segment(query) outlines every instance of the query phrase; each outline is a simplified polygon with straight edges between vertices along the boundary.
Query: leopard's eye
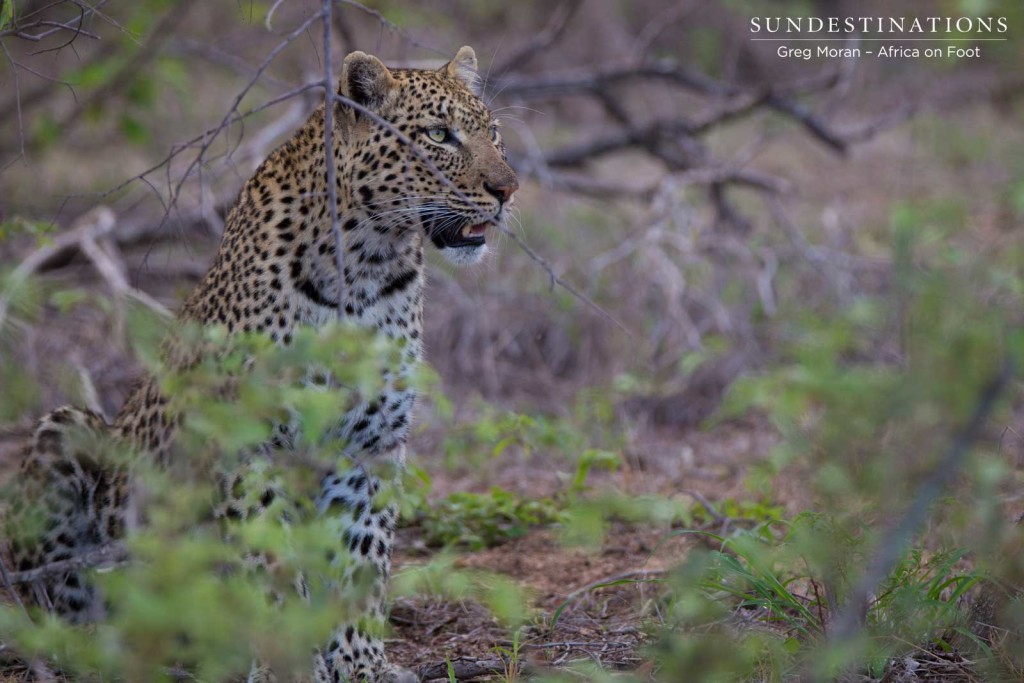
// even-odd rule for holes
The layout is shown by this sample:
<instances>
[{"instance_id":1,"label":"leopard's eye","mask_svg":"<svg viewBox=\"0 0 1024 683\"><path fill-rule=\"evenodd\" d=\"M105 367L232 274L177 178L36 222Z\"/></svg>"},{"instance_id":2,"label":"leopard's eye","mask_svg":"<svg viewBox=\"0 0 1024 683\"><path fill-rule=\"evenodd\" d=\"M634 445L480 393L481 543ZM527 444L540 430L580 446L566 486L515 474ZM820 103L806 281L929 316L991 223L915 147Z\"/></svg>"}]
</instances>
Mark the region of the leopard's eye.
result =
<instances>
[{"instance_id":1,"label":"leopard's eye","mask_svg":"<svg viewBox=\"0 0 1024 683\"><path fill-rule=\"evenodd\" d=\"M435 127L427 130L427 136L432 141L439 144L449 141L451 136L449 130L443 127Z\"/></svg>"}]
</instances>

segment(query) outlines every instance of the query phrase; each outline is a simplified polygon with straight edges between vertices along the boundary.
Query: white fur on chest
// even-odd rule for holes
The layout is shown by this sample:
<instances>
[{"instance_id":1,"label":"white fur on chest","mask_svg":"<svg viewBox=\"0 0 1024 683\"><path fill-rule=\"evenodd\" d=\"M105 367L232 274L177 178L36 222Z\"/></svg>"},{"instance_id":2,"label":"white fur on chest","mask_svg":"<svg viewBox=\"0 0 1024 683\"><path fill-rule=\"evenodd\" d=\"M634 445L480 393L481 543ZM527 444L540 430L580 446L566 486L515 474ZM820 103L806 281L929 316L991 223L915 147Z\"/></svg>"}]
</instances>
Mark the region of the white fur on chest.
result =
<instances>
[{"instance_id":1,"label":"white fur on chest","mask_svg":"<svg viewBox=\"0 0 1024 683\"><path fill-rule=\"evenodd\" d=\"M384 385L380 395L360 397L360 402L341 419L340 435L347 443L345 454L355 456L361 452L376 452L391 451L404 445L409 431L416 392L406 386L422 356L422 299L423 277L419 272L415 281L400 291L381 297L382 278L374 278L372 282L353 281L346 289L344 300L352 311L345 316L345 320L383 335L388 338L402 341L401 359L397 367L386 368L383 372ZM338 307L325 306L296 293L297 323L319 328L338 319Z\"/></svg>"}]
</instances>

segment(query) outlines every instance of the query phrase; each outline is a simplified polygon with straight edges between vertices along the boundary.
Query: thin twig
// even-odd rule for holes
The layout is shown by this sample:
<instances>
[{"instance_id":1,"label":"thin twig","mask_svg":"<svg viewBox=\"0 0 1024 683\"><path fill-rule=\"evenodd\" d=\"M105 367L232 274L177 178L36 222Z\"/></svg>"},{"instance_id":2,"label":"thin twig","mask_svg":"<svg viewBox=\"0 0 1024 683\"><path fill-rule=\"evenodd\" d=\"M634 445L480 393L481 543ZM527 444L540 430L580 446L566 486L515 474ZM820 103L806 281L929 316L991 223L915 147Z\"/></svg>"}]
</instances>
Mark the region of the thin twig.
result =
<instances>
[{"instance_id":1,"label":"thin twig","mask_svg":"<svg viewBox=\"0 0 1024 683\"><path fill-rule=\"evenodd\" d=\"M32 569L8 574L12 584L26 583L32 583L48 577L85 569L104 568L123 565L128 559L128 552L124 545L118 541L107 545L98 547L70 558L39 566Z\"/></svg>"},{"instance_id":2,"label":"thin twig","mask_svg":"<svg viewBox=\"0 0 1024 683\"><path fill-rule=\"evenodd\" d=\"M667 572L662 569L642 569L640 570L632 570L591 582L569 593L565 598L565 602L572 600L581 595L598 588L605 587L609 584L614 584L618 582L635 580L639 581L643 581L664 576Z\"/></svg>"},{"instance_id":3,"label":"thin twig","mask_svg":"<svg viewBox=\"0 0 1024 683\"><path fill-rule=\"evenodd\" d=\"M517 235L505 226L498 226L499 230L508 236L535 262L547 272L552 290L556 284L560 286L581 302L612 323L633 340L637 337L618 319L602 307L556 275L546 260L538 254Z\"/></svg>"},{"instance_id":4,"label":"thin twig","mask_svg":"<svg viewBox=\"0 0 1024 683\"><path fill-rule=\"evenodd\" d=\"M0 38L10 36L16 37L33 42L38 42L51 32L40 34L31 34L25 32L30 29L44 27L55 27L59 30L66 30L75 32L73 38L82 35L94 39L99 39L100 35L80 29L81 22L77 18L65 24L48 20L41 20L17 29L11 29L0 31ZM71 23L77 23L77 26L72 26ZM63 46L67 46L66 42Z\"/></svg>"},{"instance_id":5,"label":"thin twig","mask_svg":"<svg viewBox=\"0 0 1024 683\"><path fill-rule=\"evenodd\" d=\"M197 135L184 143L175 147L170 154L158 163L112 188L97 194L101 198L105 198L122 190L129 185L137 181L142 181L154 173L168 166L177 156L191 148L195 145L219 133L225 127L222 123ZM240 122L264 110L291 99L296 96L313 89L322 88L320 80L298 86L241 114L235 113L228 121L228 125ZM83 193L78 195L70 195L71 197L82 196L95 193ZM165 206L165 211L169 214L170 208Z\"/></svg>"},{"instance_id":6,"label":"thin twig","mask_svg":"<svg viewBox=\"0 0 1024 683\"><path fill-rule=\"evenodd\" d=\"M338 274L337 279L338 294L337 303L337 310L339 321L345 317L344 302L344 236L340 228L336 181L336 165L334 147L334 112L335 106L332 96L335 89L332 62L332 50L331 37L333 0L323 0L322 7L323 35L323 69L324 73L322 85L324 92L324 158L326 169L326 179L329 208L330 227L335 243L335 260Z\"/></svg>"},{"instance_id":7,"label":"thin twig","mask_svg":"<svg viewBox=\"0 0 1024 683\"><path fill-rule=\"evenodd\" d=\"M131 286L121 267L110 253L101 246L106 244L108 249L112 249L113 242L109 238L117 223L112 209L101 205L88 212L76 220L72 228L54 238L52 242L36 250L23 259L9 277L6 289L0 293L0 329L4 325L14 293L51 258L70 248L76 248L88 257L101 276L117 296L126 296L143 304L165 318L174 317L167 308L147 294Z\"/></svg>"},{"instance_id":8,"label":"thin twig","mask_svg":"<svg viewBox=\"0 0 1024 683\"><path fill-rule=\"evenodd\" d=\"M642 64L619 67L598 72L536 78L511 78L500 84L499 91L505 94L525 98L538 98L554 96L581 95L604 98L618 86L648 81L658 81L709 97L733 99L740 98L741 103L733 105L703 121L699 127L704 130L716 123L750 113L763 104L790 117L802 125L811 135L837 153L845 154L852 144L908 116L903 110L899 116L889 116L861 131L849 134L834 130L828 122L791 97L795 95L817 91L832 85L837 81L835 73L827 72L810 79L801 79L763 89L752 89L708 77L703 74L685 69L672 60L661 60ZM692 135L696 132L692 123L676 120L673 127Z\"/></svg>"},{"instance_id":9,"label":"thin twig","mask_svg":"<svg viewBox=\"0 0 1024 683\"><path fill-rule=\"evenodd\" d=\"M318 12L310 17L298 27L285 37L283 41L273 48L261 64L257 67L255 75L237 95L218 126L213 129L209 138L199 137L204 141L197 153L185 170L181 178L173 189L161 223L166 222L172 210L176 207L184 184L191 175L192 171L202 164L208 150L221 131L230 126L232 120L241 102L247 93L253 88L264 72L281 51L301 36L313 25L322 18L322 12Z\"/></svg>"},{"instance_id":10,"label":"thin twig","mask_svg":"<svg viewBox=\"0 0 1024 683\"><path fill-rule=\"evenodd\" d=\"M165 319L171 319L175 316L169 309L148 294L131 286L128 281L123 264L117 260L112 252L116 249L112 240L102 238L98 239L87 231L79 242L81 250L92 263L96 269L110 287L116 297L126 297L141 303Z\"/></svg>"},{"instance_id":11,"label":"thin twig","mask_svg":"<svg viewBox=\"0 0 1024 683\"><path fill-rule=\"evenodd\" d=\"M18 287L24 284L26 280L39 270L44 263L56 254L69 247L79 245L83 234L89 231L96 231L98 225L100 229L112 228L112 223L101 220L101 211L110 211L105 206L93 211L89 212L77 220L75 226L70 230L55 237L50 244L44 245L23 259L9 276L6 290L0 293L0 330L3 327L14 291Z\"/></svg>"},{"instance_id":12,"label":"thin twig","mask_svg":"<svg viewBox=\"0 0 1024 683\"><path fill-rule=\"evenodd\" d=\"M444 55L444 52L434 47L422 43L417 40L401 27L387 19L382 13L363 4L354 0L335 0L340 4L351 6L375 18L381 25L389 31L399 36L409 44L439 55Z\"/></svg>"},{"instance_id":13,"label":"thin twig","mask_svg":"<svg viewBox=\"0 0 1024 683\"><path fill-rule=\"evenodd\" d=\"M913 501L898 522L883 536L867 569L846 604L835 619L831 645L840 649L858 636L864 628L863 616L869 603L870 597L891 572L904 552L912 537L924 522L931 507L960 470L972 446L978 439L988 417L994 408L998 399L1010 383L1014 373L1012 361L1007 358L994 379L982 390L971 417L932 472L919 487Z\"/></svg>"},{"instance_id":14,"label":"thin twig","mask_svg":"<svg viewBox=\"0 0 1024 683\"><path fill-rule=\"evenodd\" d=\"M79 6L80 15L67 22L62 23L49 20L38 20L34 22L19 25L13 28L0 31L0 38L12 36L33 42L38 42L56 32L64 30L75 32L75 36L84 35L91 38L98 39L98 35L85 31L81 28L85 18L94 12L95 8ZM25 33L35 28L51 27L49 30L36 34ZM31 12L22 19L32 16L45 8ZM63 3L52 3L49 7ZM0 7L5 3L0 2Z\"/></svg>"},{"instance_id":15,"label":"thin twig","mask_svg":"<svg viewBox=\"0 0 1024 683\"><path fill-rule=\"evenodd\" d=\"M11 56L2 41L0 41L0 48L8 61L11 65L15 88L15 101L17 117L17 122L19 138L19 155L13 159L11 163L25 157L25 139L20 88L20 82L18 72L18 65ZM0 171L5 170L7 165L5 165ZM3 318L0 318L1 323Z\"/></svg>"},{"instance_id":16,"label":"thin twig","mask_svg":"<svg viewBox=\"0 0 1024 683\"><path fill-rule=\"evenodd\" d=\"M702 494L697 491L690 489L683 489L679 493L689 496L702 506L715 522L720 522L724 521L728 518L719 512L715 506Z\"/></svg>"},{"instance_id":17,"label":"thin twig","mask_svg":"<svg viewBox=\"0 0 1024 683\"><path fill-rule=\"evenodd\" d=\"M507 671L508 661L501 659L479 659L467 657L450 660L452 670L457 681L469 681L498 674L503 674ZM421 665L417 670L418 678L425 682L440 680L449 681L448 661L433 664ZM518 666L523 667L523 663L521 661ZM531 667L525 667L528 672Z\"/></svg>"},{"instance_id":18,"label":"thin twig","mask_svg":"<svg viewBox=\"0 0 1024 683\"><path fill-rule=\"evenodd\" d=\"M494 73L502 74L513 68L522 69L525 64L555 43L564 33L574 15L582 4L582 0L568 0L556 7L547 25L509 55L503 61L496 65L492 64L490 68Z\"/></svg>"},{"instance_id":19,"label":"thin twig","mask_svg":"<svg viewBox=\"0 0 1024 683\"><path fill-rule=\"evenodd\" d=\"M177 28L186 17L195 0L180 0L154 26L142 48L128 60L101 86L92 92L56 124L65 135L81 121L83 116L94 104L109 101L113 95L119 92L135 79L143 68L157 56L164 43L173 36Z\"/></svg>"},{"instance_id":20,"label":"thin twig","mask_svg":"<svg viewBox=\"0 0 1024 683\"><path fill-rule=\"evenodd\" d=\"M11 575L7 569L1 552L0 555L0 579L1 577L5 588L18 607L27 615L27 610L18 592L14 587L14 582Z\"/></svg>"},{"instance_id":21,"label":"thin twig","mask_svg":"<svg viewBox=\"0 0 1024 683\"><path fill-rule=\"evenodd\" d=\"M274 4L270 8L267 12L264 23L264 24L268 32L273 30L272 23L272 19L278 8L282 5L285 0L275 0Z\"/></svg>"}]
</instances>

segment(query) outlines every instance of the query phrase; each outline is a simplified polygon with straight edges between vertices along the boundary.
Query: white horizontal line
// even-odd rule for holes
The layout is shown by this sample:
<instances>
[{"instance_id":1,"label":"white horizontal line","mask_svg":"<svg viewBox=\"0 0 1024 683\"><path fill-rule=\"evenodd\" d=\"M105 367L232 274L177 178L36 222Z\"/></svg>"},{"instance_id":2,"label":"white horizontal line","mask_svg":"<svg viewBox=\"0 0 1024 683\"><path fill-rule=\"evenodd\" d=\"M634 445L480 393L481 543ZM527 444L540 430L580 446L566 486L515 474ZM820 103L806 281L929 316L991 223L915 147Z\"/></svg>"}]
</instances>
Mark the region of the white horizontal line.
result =
<instances>
[{"instance_id":1,"label":"white horizontal line","mask_svg":"<svg viewBox=\"0 0 1024 683\"><path fill-rule=\"evenodd\" d=\"M901 38L895 37L893 38L751 38L750 41L769 41L782 42L805 41L832 41L853 42L876 41L938 41L942 42L959 41L1006 41L1006 38Z\"/></svg>"}]
</instances>

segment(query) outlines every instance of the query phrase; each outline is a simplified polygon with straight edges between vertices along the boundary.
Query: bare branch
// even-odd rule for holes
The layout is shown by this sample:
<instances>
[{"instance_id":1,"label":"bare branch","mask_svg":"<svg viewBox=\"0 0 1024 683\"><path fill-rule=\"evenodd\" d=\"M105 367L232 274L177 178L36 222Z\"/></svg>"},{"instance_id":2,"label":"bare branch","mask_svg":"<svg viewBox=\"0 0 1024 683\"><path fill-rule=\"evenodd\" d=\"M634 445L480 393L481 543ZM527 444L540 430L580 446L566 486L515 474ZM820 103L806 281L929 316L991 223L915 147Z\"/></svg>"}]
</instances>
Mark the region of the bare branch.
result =
<instances>
[{"instance_id":1,"label":"bare branch","mask_svg":"<svg viewBox=\"0 0 1024 683\"><path fill-rule=\"evenodd\" d=\"M845 154L848 150L849 142L827 126L828 125L804 106L794 100L781 97L773 93L766 98L767 105L783 113L787 114L801 123L819 140L839 154Z\"/></svg>"},{"instance_id":2,"label":"bare branch","mask_svg":"<svg viewBox=\"0 0 1024 683\"><path fill-rule=\"evenodd\" d=\"M10 573L9 578L12 584L32 583L48 577L85 569L105 568L123 565L128 559L128 553L123 544L117 542L103 546L97 547L65 560L58 561L37 567L30 570Z\"/></svg>"},{"instance_id":3,"label":"bare branch","mask_svg":"<svg viewBox=\"0 0 1024 683\"><path fill-rule=\"evenodd\" d=\"M165 319L171 319L175 316L169 309L148 294L131 286L128 281L123 263L115 257L116 247L107 235L113 230L113 225L102 237L96 237L91 230L84 232L79 242L81 250L89 259L118 299L126 297L141 303ZM108 210L112 222L114 213Z\"/></svg>"},{"instance_id":4,"label":"bare branch","mask_svg":"<svg viewBox=\"0 0 1024 683\"><path fill-rule=\"evenodd\" d=\"M632 147L656 144L663 138L674 138L690 136L693 130L692 125L680 118L666 121L656 121L642 128L631 128L585 143L556 150L545 155L545 160L548 165L556 167L576 166L595 158Z\"/></svg>"},{"instance_id":5,"label":"bare branch","mask_svg":"<svg viewBox=\"0 0 1024 683\"><path fill-rule=\"evenodd\" d=\"M0 328L3 327L13 290L24 283L28 278L39 270L45 262L56 254L73 245L77 246L84 232L94 229L93 213L89 212L77 221L73 228L55 237L52 242L41 247L20 262L8 278L8 283L6 291L0 293Z\"/></svg>"},{"instance_id":6,"label":"bare branch","mask_svg":"<svg viewBox=\"0 0 1024 683\"><path fill-rule=\"evenodd\" d=\"M541 78L508 78L501 84L500 91L507 96L526 98L543 98L585 95L607 100L610 93L618 86L654 80L663 82L704 96L728 99L739 98L739 102L731 105L697 123L688 123L682 120L649 124L664 127L670 123L673 128L683 130L690 135L694 135L722 122L754 111L762 104L788 116L798 122L814 137L837 153L845 154L852 143L864 138L853 138L835 130L823 119L792 98L794 95L815 92L831 86L837 81L837 74L826 72L812 78L799 79L767 89L751 89L714 79L682 67L669 59L632 66L620 67L603 71ZM870 130L875 131L880 126L873 126ZM894 117L886 117L887 122Z\"/></svg>"},{"instance_id":7,"label":"bare branch","mask_svg":"<svg viewBox=\"0 0 1024 683\"><path fill-rule=\"evenodd\" d=\"M387 19L382 13L363 4L354 0L334 0L340 4L351 6L375 18L386 30L397 35L410 44L433 53L446 56L444 52L438 49L422 43L417 40L401 27Z\"/></svg>"},{"instance_id":8,"label":"bare branch","mask_svg":"<svg viewBox=\"0 0 1024 683\"><path fill-rule=\"evenodd\" d=\"M468 657L461 657L449 661L450 662L455 681L470 681L485 677L491 677L497 674L504 674L508 671L509 663L502 659L480 659ZM422 665L417 669L418 679L426 682L440 680L446 681L450 680L448 661L439 663ZM531 667L519 662L520 671L530 671Z\"/></svg>"},{"instance_id":9,"label":"bare branch","mask_svg":"<svg viewBox=\"0 0 1024 683\"><path fill-rule=\"evenodd\" d=\"M42 49L32 53L32 55L38 55L50 52L58 52L74 43L77 38L81 35L86 35L91 38L99 40L99 36L85 31L81 28L85 18L85 10L80 7L80 15L76 27L72 29L73 33L65 42L52 48ZM64 26L58 24L58 29L64 29Z\"/></svg>"},{"instance_id":10,"label":"bare branch","mask_svg":"<svg viewBox=\"0 0 1024 683\"><path fill-rule=\"evenodd\" d=\"M2 41L0 41L0 47L9 63L11 64L15 87L15 101L19 139L19 154L8 164L3 167L0 171L5 170L7 166L25 156L25 139L23 119L19 76L18 75L18 66L9 53Z\"/></svg>"},{"instance_id":11,"label":"bare branch","mask_svg":"<svg viewBox=\"0 0 1024 683\"><path fill-rule=\"evenodd\" d=\"M634 334L620 321L603 308L587 297L556 275L550 265L515 233L503 226L498 226L498 229L508 236L535 262L547 272L552 290L556 284L560 286L581 302L612 323L631 338L635 338Z\"/></svg>"},{"instance_id":12,"label":"bare branch","mask_svg":"<svg viewBox=\"0 0 1024 683\"><path fill-rule=\"evenodd\" d=\"M58 46L37 51L31 54L36 55L60 50L70 45L81 35L94 39L99 39L99 35L83 29L86 18L94 14L101 17L110 24L123 29L120 25L97 10L109 0L101 0L92 7L82 0L70 0L70 4L74 5L78 10L78 16L71 20L64 22L42 19L27 23L20 24L11 28L0 31L0 38L11 36L32 42L39 42L56 33L63 31L67 31L72 33L71 37L65 42ZM20 18L25 20L37 15L48 9L59 5L66 4L66 0L58 0L28 13ZM36 29L46 29L34 34L29 32Z\"/></svg>"},{"instance_id":13,"label":"bare branch","mask_svg":"<svg viewBox=\"0 0 1024 683\"><path fill-rule=\"evenodd\" d=\"M278 8L283 4L284 0L275 0L274 4L270 8L267 12L264 23L267 30L271 31L273 30L272 23L272 19Z\"/></svg>"},{"instance_id":14,"label":"bare branch","mask_svg":"<svg viewBox=\"0 0 1024 683\"><path fill-rule=\"evenodd\" d=\"M337 310L339 319L343 319L345 314L344 307L344 237L339 224L336 178L337 169L335 160L333 136L335 103L332 96L335 90L332 62L332 51L331 36L333 0L323 0L321 15L323 23L323 65L324 73L322 85L324 92L324 159L326 170L326 180L329 208L330 227L334 238L338 288Z\"/></svg>"},{"instance_id":15,"label":"bare branch","mask_svg":"<svg viewBox=\"0 0 1024 683\"><path fill-rule=\"evenodd\" d=\"M870 597L890 574L904 552L912 537L925 521L931 507L959 472L974 443L979 439L984 424L1013 378L1014 370L1011 359L1006 357L998 373L981 392L969 421L957 436L930 476L921 483L912 502L898 522L882 538L861 580L852 593L846 605L835 618L830 645L839 648L857 638L864 628L862 616L867 608Z\"/></svg>"},{"instance_id":16,"label":"bare branch","mask_svg":"<svg viewBox=\"0 0 1024 683\"><path fill-rule=\"evenodd\" d=\"M498 65L492 64L490 68L497 74L503 74L513 67L521 69L526 63L551 46L563 35L571 19L582 4L582 0L567 0L558 6L554 11L547 25L530 39L516 49Z\"/></svg>"},{"instance_id":17,"label":"bare branch","mask_svg":"<svg viewBox=\"0 0 1024 683\"><path fill-rule=\"evenodd\" d=\"M14 582L10 573L6 567L2 553L0 553L0 578L3 582L5 588L15 603L21 610L27 614L26 608L18 592L14 587Z\"/></svg>"},{"instance_id":18,"label":"bare branch","mask_svg":"<svg viewBox=\"0 0 1024 683\"><path fill-rule=\"evenodd\" d=\"M322 13L318 12L310 17L285 37L283 41L273 48L263 62L258 66L254 75L242 90L237 94L228 111L217 126L197 138L193 138L195 142L203 141L198 151L172 189L170 199L165 209L161 224L165 223L171 213L176 207L182 188L195 169L201 166L210 147L221 132L235 120L238 108L243 98L255 85L265 71L281 51L301 36L313 25L322 18ZM280 101L301 91L297 89L276 99ZM166 164L162 163L155 168L162 167ZM137 178L148 174L147 171ZM310 87L319 87L319 83Z\"/></svg>"},{"instance_id":19,"label":"bare branch","mask_svg":"<svg viewBox=\"0 0 1024 683\"><path fill-rule=\"evenodd\" d=\"M500 90L505 96L512 97L536 98L572 95L588 95L626 83L647 80L664 81L700 94L720 97L737 95L743 93L739 87L715 80L696 72L685 69L670 59L635 66L619 67L596 72L590 71L536 78L524 77L510 77L501 81Z\"/></svg>"},{"instance_id":20,"label":"bare branch","mask_svg":"<svg viewBox=\"0 0 1024 683\"><path fill-rule=\"evenodd\" d=\"M87 256L116 295L129 297L142 303L164 317L172 317L171 313L161 304L145 293L130 286L122 268L114 260L109 251L113 246L108 246L106 250L100 245L112 243L108 240L116 224L114 213L108 207L100 205L79 218L71 229L59 235L50 243L29 254L10 275L7 287L0 295L0 328L3 327L14 290L25 283L28 278L40 270L46 262L62 252L73 248L81 251Z\"/></svg>"},{"instance_id":21,"label":"bare branch","mask_svg":"<svg viewBox=\"0 0 1024 683\"><path fill-rule=\"evenodd\" d=\"M11 36L34 42L39 42L50 35L59 31L68 31L73 32L72 40L80 35L95 39L100 38L97 34L86 31L81 27L87 16L92 13L93 9L79 6L79 15L70 21L64 22L59 22L51 20L39 20L0 31L0 38ZM50 28L51 30L42 31L36 35L28 32L40 28ZM51 6L63 3L52 3Z\"/></svg>"},{"instance_id":22,"label":"bare branch","mask_svg":"<svg viewBox=\"0 0 1024 683\"><path fill-rule=\"evenodd\" d=\"M103 102L132 82L143 68L157 56L163 44L173 36L176 28L187 15L196 0L181 0L163 16L150 33L148 40L144 42L142 49L135 54L110 78L104 82L102 86L92 92L58 123L64 134L75 127L83 115L95 103Z\"/></svg>"},{"instance_id":23,"label":"bare branch","mask_svg":"<svg viewBox=\"0 0 1024 683\"><path fill-rule=\"evenodd\" d=\"M63 23L46 20L41 20L17 29L9 29L0 31L0 38L9 36L13 36L34 42L38 42L51 33L31 34L26 32L30 29L44 27L55 27L59 30L65 30L73 32L72 40L80 35L95 39L99 39L99 35L85 30L81 28L81 20L83 17L81 16L71 22Z\"/></svg>"},{"instance_id":24,"label":"bare branch","mask_svg":"<svg viewBox=\"0 0 1024 683\"><path fill-rule=\"evenodd\" d=\"M225 126L221 123L199 134L178 146L166 157L158 163L133 177L126 180L109 190L98 194L101 199L118 192L134 182L143 180L157 171L166 167L179 155L197 144L209 139L223 130ZM228 126L242 121L264 110L282 103L310 90L321 88L321 83L317 81L299 86L241 114L234 113L227 122ZM166 208L168 214L171 208ZM70 195L73 197L82 195Z\"/></svg>"}]
</instances>

